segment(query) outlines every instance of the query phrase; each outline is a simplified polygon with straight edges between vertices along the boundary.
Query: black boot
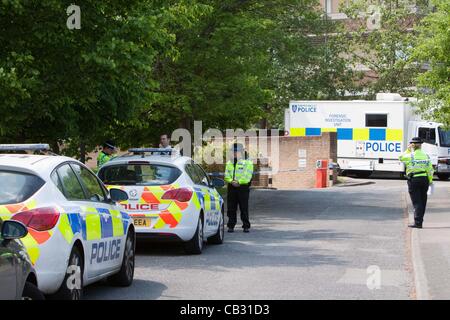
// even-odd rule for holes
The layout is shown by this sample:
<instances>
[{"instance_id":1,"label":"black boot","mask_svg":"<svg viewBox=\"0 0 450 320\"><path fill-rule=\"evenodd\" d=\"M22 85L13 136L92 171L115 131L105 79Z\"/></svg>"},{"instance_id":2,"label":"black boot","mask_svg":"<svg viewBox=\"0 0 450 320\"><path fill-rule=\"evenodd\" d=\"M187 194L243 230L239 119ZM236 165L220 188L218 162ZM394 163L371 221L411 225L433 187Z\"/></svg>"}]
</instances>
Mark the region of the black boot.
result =
<instances>
[{"instance_id":1,"label":"black boot","mask_svg":"<svg viewBox=\"0 0 450 320\"><path fill-rule=\"evenodd\" d=\"M420 229L423 227L421 226L423 225L419 224L413 223L415 224L411 224L407 226L411 228L416 228Z\"/></svg>"}]
</instances>

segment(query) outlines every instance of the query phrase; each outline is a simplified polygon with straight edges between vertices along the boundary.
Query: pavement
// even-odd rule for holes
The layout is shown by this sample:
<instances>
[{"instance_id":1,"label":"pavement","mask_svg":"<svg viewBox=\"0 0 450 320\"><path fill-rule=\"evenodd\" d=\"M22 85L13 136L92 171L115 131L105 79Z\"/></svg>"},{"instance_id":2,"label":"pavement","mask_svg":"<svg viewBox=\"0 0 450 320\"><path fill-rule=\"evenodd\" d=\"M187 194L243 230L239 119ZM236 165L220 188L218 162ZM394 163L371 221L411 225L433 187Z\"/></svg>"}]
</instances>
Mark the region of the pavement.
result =
<instances>
[{"instance_id":1,"label":"pavement","mask_svg":"<svg viewBox=\"0 0 450 320\"><path fill-rule=\"evenodd\" d=\"M417 298L426 300L431 299L450 299L450 182L435 182L435 193L429 197L428 201L427 210L424 219L423 229L416 229L412 230L412 243L415 256L414 262L417 264L414 267L416 274ZM412 205L409 202L410 222L413 222Z\"/></svg>"},{"instance_id":2,"label":"pavement","mask_svg":"<svg viewBox=\"0 0 450 320\"><path fill-rule=\"evenodd\" d=\"M250 234L245 234L239 230L232 234L226 234L224 245L207 245L202 255L185 255L180 246L164 244L138 244L134 284L128 288L113 288L102 282L85 288L86 299L269 299L416 299L424 296L439 297L448 292L448 285L437 286L447 274L449 258L445 246L449 243L450 221L445 223L445 209L450 207L448 202L441 203L450 182L439 182L435 199L430 199L429 211L426 217L426 229L418 230L417 242L411 241L414 232L407 228L408 218L406 181L395 179L378 178L366 180L372 183L345 188L337 187L319 190L286 191L272 190L253 190L251 194L250 211L252 226ZM418 258L424 268L417 272L411 256ZM419 255L413 253L417 246ZM432 261L441 261L439 266Z\"/></svg>"}]
</instances>

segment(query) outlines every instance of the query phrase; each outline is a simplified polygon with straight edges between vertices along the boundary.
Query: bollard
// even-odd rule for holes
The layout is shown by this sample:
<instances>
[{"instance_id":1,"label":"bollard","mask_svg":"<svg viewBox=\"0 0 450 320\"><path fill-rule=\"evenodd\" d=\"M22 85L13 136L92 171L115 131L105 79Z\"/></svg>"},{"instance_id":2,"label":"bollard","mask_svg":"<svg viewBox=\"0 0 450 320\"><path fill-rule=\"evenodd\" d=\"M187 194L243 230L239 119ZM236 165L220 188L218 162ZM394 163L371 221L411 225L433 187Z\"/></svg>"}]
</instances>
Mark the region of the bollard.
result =
<instances>
[{"instance_id":1,"label":"bollard","mask_svg":"<svg viewBox=\"0 0 450 320\"><path fill-rule=\"evenodd\" d=\"M316 163L316 188L325 188L327 187L328 173L328 160L317 160Z\"/></svg>"}]
</instances>

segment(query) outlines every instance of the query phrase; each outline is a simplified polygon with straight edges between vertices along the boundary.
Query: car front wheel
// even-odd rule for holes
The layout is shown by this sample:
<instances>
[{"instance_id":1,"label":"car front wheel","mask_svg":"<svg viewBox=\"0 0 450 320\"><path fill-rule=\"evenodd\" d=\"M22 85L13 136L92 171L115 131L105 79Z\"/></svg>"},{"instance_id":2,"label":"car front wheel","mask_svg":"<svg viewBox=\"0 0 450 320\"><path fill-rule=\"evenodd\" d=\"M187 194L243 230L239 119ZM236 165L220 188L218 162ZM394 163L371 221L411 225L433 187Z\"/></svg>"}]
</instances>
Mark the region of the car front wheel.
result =
<instances>
[{"instance_id":1,"label":"car front wheel","mask_svg":"<svg viewBox=\"0 0 450 320\"><path fill-rule=\"evenodd\" d=\"M224 240L224 212L223 207L222 209L219 220L219 224L218 228L217 233L209 238L208 237L208 242L212 244L222 244Z\"/></svg>"},{"instance_id":2,"label":"car front wheel","mask_svg":"<svg viewBox=\"0 0 450 320\"><path fill-rule=\"evenodd\" d=\"M22 295L22 300L43 300L45 299L44 296L37 286L36 286L32 283L27 281L25 284L24 289Z\"/></svg>"},{"instance_id":3,"label":"car front wheel","mask_svg":"<svg viewBox=\"0 0 450 320\"><path fill-rule=\"evenodd\" d=\"M126 240L124 254L120 271L116 274L108 278L109 282L114 285L125 287L130 286L132 283L134 278L135 256L135 235L133 231L129 231Z\"/></svg>"}]
</instances>

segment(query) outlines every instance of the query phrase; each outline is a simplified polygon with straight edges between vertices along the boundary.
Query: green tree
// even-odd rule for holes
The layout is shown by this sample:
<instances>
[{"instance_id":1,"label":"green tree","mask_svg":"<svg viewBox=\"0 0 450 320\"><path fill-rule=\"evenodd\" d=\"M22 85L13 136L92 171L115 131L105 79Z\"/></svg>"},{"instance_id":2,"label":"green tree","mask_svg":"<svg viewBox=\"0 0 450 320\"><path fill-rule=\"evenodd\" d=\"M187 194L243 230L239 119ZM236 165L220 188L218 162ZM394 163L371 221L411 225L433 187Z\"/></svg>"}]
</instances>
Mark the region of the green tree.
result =
<instances>
[{"instance_id":1,"label":"green tree","mask_svg":"<svg viewBox=\"0 0 450 320\"><path fill-rule=\"evenodd\" d=\"M83 160L86 151L90 150L108 136L120 134L113 129L120 123L131 121L157 99L158 82L154 79L152 71L157 58L176 59L175 35L169 30L180 21L187 22L202 9L193 1L179 1L123 0L105 1L81 0L77 3L81 9L81 30L69 30L66 26L66 10L72 1L50 0L38 1L6 0L0 3L0 96L1 100L0 139L6 142L27 142L40 140L50 142L56 150L60 142L70 147L65 151L71 153L80 147L80 156Z\"/></svg>"},{"instance_id":2,"label":"green tree","mask_svg":"<svg viewBox=\"0 0 450 320\"><path fill-rule=\"evenodd\" d=\"M417 79L419 89L417 94L419 109L426 118L432 119L443 123L450 127L450 27L450 2L445 0L437 0L432 2L435 6L434 12L424 18L418 30L420 32L418 44L414 49L412 60L421 64L426 64L428 67L426 72L420 74Z\"/></svg>"},{"instance_id":3,"label":"green tree","mask_svg":"<svg viewBox=\"0 0 450 320\"><path fill-rule=\"evenodd\" d=\"M335 26L323 18L318 0L237 1L231 0L203 0L210 9L198 22L185 29L176 31L176 45L179 51L178 60L164 59L158 60L154 70L160 85L160 99L141 114L138 121L123 125L124 139L130 141L132 136L138 144L148 142L160 132L180 127L190 129L194 120L202 120L205 128L249 128L264 119L268 127L278 126L290 99L313 98L329 98L343 95L343 79L349 79L346 65L340 55L344 48L336 41L330 37L327 43L321 35L325 32L333 32Z\"/></svg>"},{"instance_id":4,"label":"green tree","mask_svg":"<svg viewBox=\"0 0 450 320\"><path fill-rule=\"evenodd\" d=\"M377 92L395 92L410 97L414 91L415 77L420 70L418 66L408 63L410 52L415 45L417 40L414 30L420 20L428 11L428 1L402 0L385 0L383 1L356 1L350 6L342 9L351 20L348 26L348 57L351 64L368 69L359 73L360 90L365 93L366 97L373 98Z\"/></svg>"}]
</instances>

